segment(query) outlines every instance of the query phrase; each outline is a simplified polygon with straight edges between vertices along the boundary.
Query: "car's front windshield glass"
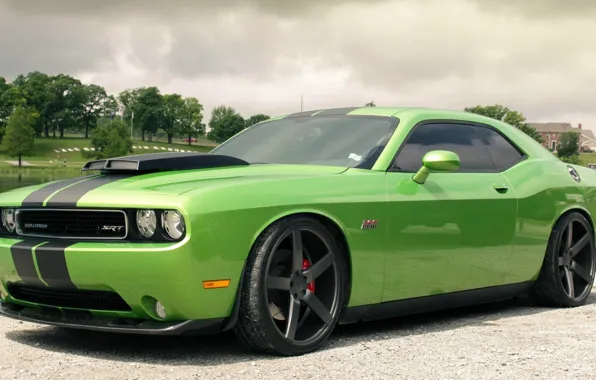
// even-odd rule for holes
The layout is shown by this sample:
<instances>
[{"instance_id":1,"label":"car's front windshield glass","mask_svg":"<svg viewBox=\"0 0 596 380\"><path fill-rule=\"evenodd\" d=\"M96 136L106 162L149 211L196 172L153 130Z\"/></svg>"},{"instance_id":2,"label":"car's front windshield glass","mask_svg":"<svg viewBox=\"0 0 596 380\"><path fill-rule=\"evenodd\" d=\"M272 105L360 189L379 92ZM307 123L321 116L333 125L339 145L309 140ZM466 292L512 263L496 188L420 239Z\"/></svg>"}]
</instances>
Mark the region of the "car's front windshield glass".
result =
<instances>
[{"instance_id":1,"label":"car's front windshield glass","mask_svg":"<svg viewBox=\"0 0 596 380\"><path fill-rule=\"evenodd\" d=\"M251 127L214 149L211 153L237 157L251 163L318 165L370 168L382 150L396 128L396 119L384 117L349 116L308 116L273 120Z\"/></svg>"}]
</instances>

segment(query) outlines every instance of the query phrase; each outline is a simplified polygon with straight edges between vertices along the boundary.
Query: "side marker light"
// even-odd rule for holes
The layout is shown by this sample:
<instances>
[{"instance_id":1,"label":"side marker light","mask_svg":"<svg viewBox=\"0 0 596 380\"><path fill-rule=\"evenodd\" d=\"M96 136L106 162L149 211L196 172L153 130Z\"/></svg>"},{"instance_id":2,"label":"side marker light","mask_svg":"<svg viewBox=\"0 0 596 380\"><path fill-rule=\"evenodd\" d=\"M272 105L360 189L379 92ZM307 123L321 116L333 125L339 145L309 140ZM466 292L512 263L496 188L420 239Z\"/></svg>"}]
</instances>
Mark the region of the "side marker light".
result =
<instances>
[{"instance_id":1,"label":"side marker light","mask_svg":"<svg viewBox=\"0 0 596 380\"><path fill-rule=\"evenodd\" d=\"M224 280L215 280L203 281L203 285L204 289L208 289L225 288L229 286L230 285L230 281L231 280L228 279Z\"/></svg>"}]
</instances>

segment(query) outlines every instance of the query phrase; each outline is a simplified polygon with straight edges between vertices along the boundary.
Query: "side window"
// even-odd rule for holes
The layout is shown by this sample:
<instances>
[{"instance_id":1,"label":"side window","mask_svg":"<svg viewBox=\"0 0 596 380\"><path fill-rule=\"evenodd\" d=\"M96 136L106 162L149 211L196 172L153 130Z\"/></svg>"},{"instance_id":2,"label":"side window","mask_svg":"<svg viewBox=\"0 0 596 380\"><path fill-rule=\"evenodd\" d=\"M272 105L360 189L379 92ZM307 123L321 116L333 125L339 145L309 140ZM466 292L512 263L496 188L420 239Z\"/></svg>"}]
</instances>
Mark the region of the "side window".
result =
<instances>
[{"instance_id":1,"label":"side window","mask_svg":"<svg viewBox=\"0 0 596 380\"><path fill-rule=\"evenodd\" d=\"M406 140L397 157L392 169L409 172L415 172L421 167L422 161L422 157L428 152L434 150L447 150L455 152L460 158L460 167L459 171L493 171L495 167L485 145L481 140L477 132L480 127L470 125L451 123L429 123L416 127L413 132Z\"/></svg>"},{"instance_id":2,"label":"side window","mask_svg":"<svg viewBox=\"0 0 596 380\"><path fill-rule=\"evenodd\" d=\"M478 128L479 130L480 139L486 144L488 151L494 163L495 167L499 170L504 170L512 166L524 156L521 152L508 141L499 133L489 128Z\"/></svg>"}]
</instances>

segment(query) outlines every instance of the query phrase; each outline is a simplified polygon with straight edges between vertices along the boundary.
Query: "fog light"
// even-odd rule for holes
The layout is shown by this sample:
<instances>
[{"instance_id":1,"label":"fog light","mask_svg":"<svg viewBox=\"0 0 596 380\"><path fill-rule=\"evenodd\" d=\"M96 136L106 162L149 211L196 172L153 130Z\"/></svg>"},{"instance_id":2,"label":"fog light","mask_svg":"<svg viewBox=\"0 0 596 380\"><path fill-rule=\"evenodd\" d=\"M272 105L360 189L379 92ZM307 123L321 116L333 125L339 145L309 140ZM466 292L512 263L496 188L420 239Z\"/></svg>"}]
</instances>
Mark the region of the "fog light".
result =
<instances>
[{"instance_id":1,"label":"fog light","mask_svg":"<svg viewBox=\"0 0 596 380\"><path fill-rule=\"evenodd\" d=\"M2 225L6 231L10 233L14 232L16 225L14 215L14 209L3 209L2 212L1 219Z\"/></svg>"},{"instance_id":2,"label":"fog light","mask_svg":"<svg viewBox=\"0 0 596 380\"><path fill-rule=\"evenodd\" d=\"M155 312L158 317L162 319L165 319L167 315L165 308L158 300L155 304Z\"/></svg>"}]
</instances>

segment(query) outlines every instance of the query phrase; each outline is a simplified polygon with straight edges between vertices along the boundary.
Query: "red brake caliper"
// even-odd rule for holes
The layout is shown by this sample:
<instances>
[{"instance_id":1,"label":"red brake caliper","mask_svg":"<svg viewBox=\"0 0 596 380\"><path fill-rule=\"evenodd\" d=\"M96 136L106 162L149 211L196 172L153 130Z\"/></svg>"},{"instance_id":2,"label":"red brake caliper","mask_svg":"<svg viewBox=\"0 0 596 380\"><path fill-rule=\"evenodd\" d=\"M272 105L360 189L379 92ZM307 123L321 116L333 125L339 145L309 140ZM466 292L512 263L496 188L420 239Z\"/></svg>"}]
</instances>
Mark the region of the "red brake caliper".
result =
<instances>
[{"instance_id":1,"label":"red brake caliper","mask_svg":"<svg viewBox=\"0 0 596 380\"><path fill-rule=\"evenodd\" d=\"M307 284L307 288L309 291L314 293L315 288L314 281L314 280ZM304 259L303 260L303 265L302 269L303 271L310 267L311 265L311 264L308 260Z\"/></svg>"}]
</instances>

